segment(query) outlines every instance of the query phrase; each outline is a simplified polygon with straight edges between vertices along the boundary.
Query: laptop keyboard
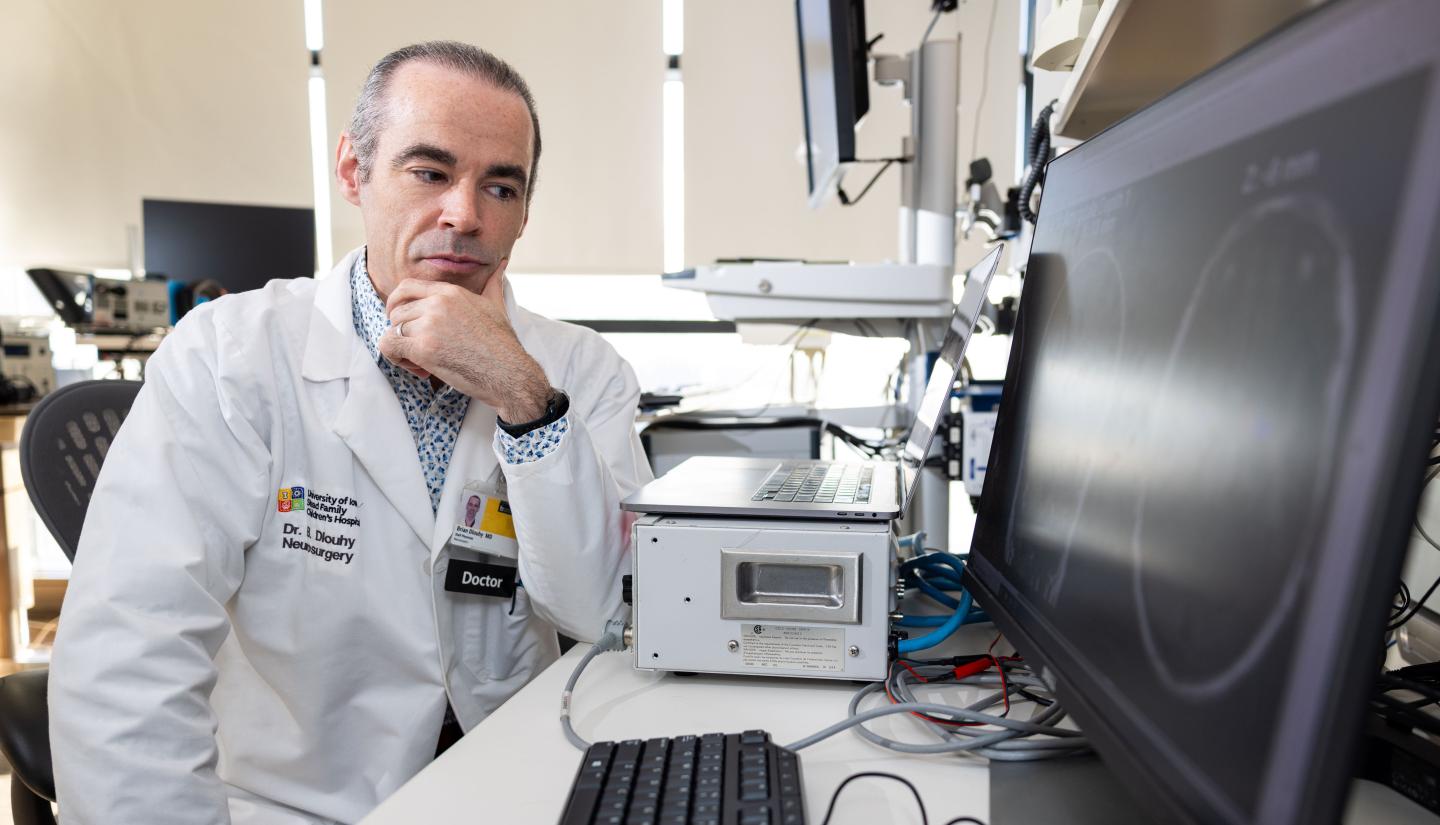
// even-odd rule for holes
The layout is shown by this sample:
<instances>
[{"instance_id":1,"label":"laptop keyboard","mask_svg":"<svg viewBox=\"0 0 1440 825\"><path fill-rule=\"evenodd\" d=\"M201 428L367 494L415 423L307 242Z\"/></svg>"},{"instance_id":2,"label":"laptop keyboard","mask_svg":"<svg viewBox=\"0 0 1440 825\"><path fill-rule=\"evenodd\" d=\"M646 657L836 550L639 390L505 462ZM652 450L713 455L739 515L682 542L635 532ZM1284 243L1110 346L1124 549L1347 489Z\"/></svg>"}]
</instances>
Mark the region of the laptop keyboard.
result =
<instances>
[{"instance_id":1,"label":"laptop keyboard","mask_svg":"<svg viewBox=\"0 0 1440 825\"><path fill-rule=\"evenodd\" d=\"M874 467L870 465L842 463L783 463L766 480L752 496L752 501L767 501L817 503L868 503L870 500Z\"/></svg>"}]
</instances>

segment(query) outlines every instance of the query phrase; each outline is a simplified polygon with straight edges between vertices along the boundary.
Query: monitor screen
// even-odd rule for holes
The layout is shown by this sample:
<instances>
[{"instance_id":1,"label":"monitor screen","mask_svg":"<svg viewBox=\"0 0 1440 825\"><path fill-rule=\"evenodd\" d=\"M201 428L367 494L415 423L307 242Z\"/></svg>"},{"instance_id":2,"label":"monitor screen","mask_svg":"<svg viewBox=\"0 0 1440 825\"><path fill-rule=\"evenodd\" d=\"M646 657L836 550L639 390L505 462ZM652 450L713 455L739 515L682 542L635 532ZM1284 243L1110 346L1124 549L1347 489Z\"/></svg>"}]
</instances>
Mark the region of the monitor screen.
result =
<instances>
[{"instance_id":1,"label":"monitor screen","mask_svg":"<svg viewBox=\"0 0 1440 825\"><path fill-rule=\"evenodd\" d=\"M1025 657L1045 670L1104 760L1169 821L1284 823L1333 821L1339 814L1368 687L1382 652L1385 614L1403 558L1438 400L1433 354L1440 349L1440 266L1436 199L1440 199L1440 5L1430 0L1355 0L1325 5L1053 162L1045 185L971 555L969 585Z\"/></svg>"},{"instance_id":2,"label":"monitor screen","mask_svg":"<svg viewBox=\"0 0 1440 825\"><path fill-rule=\"evenodd\" d=\"M863 0L796 0L797 25L804 120L808 189L811 208L817 208L823 203L840 171L841 164L855 160L855 127L869 109L866 32Z\"/></svg>"},{"instance_id":3,"label":"monitor screen","mask_svg":"<svg viewBox=\"0 0 1440 825\"><path fill-rule=\"evenodd\" d=\"M901 467L904 496L901 504L907 509L915 494L925 459L953 392L970 339L983 310L987 294L1004 250L1004 244L999 244L979 263L968 271L964 291L953 312L948 329L933 364L901 457Z\"/></svg>"},{"instance_id":4,"label":"monitor screen","mask_svg":"<svg viewBox=\"0 0 1440 825\"><path fill-rule=\"evenodd\" d=\"M210 278L231 293L258 288L274 278L312 277L316 266L314 213L312 209L145 199L143 203L143 227L145 270L150 273L193 284Z\"/></svg>"}]
</instances>

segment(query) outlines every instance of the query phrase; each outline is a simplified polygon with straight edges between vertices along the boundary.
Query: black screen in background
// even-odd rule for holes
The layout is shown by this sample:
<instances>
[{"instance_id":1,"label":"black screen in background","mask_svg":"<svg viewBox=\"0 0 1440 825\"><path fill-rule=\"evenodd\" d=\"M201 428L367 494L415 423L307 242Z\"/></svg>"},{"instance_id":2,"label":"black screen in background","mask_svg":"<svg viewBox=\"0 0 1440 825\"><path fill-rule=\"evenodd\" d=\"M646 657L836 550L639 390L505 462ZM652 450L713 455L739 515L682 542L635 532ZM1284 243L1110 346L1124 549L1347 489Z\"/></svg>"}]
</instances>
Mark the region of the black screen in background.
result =
<instances>
[{"instance_id":1,"label":"black screen in background","mask_svg":"<svg viewBox=\"0 0 1440 825\"><path fill-rule=\"evenodd\" d=\"M263 287L270 279L314 276L316 265L314 211L308 208L296 208L144 199L143 204L144 250L146 272L162 274L171 279L194 283L208 278L220 282L230 293Z\"/></svg>"}]
</instances>

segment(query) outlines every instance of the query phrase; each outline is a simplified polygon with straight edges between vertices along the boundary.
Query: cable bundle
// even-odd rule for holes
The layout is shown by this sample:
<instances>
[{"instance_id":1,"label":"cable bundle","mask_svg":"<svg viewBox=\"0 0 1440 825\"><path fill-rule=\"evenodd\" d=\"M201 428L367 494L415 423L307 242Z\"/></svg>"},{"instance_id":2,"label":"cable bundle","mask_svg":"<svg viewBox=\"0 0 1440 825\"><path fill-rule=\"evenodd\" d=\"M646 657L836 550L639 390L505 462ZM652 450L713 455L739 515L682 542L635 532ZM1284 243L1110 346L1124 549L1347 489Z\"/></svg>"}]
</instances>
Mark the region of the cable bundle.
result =
<instances>
[{"instance_id":1,"label":"cable bundle","mask_svg":"<svg viewBox=\"0 0 1440 825\"><path fill-rule=\"evenodd\" d=\"M900 573L907 588L914 586L933 601L952 611L950 615L904 615L895 624L900 627L936 628L931 632L917 638L901 640L896 647L899 653L906 654L938 645L951 635L963 624L989 620L988 615L973 605L971 595L965 591L961 580L965 563L963 558L941 551L929 550L901 564ZM898 539L900 547L923 546L924 532Z\"/></svg>"},{"instance_id":2,"label":"cable bundle","mask_svg":"<svg viewBox=\"0 0 1440 825\"><path fill-rule=\"evenodd\" d=\"M1058 727L1067 715L1048 688L1019 658L988 655L933 663L898 661L885 682L868 685L855 693L848 708L852 721L868 713L859 709L867 697L884 692L893 708L880 707L881 711L913 706L924 710L911 710L942 741L926 744L902 742L877 733L858 723L855 730L869 742L900 752L918 754L954 753L999 761L1028 761L1065 757L1089 752L1089 743L1079 731ZM914 696L913 685L917 683L999 688L964 707L921 702ZM1009 719L1011 696L1015 694L1040 706L1040 711L1028 720ZM1001 704L1005 710L998 715L987 710Z\"/></svg>"}]
</instances>

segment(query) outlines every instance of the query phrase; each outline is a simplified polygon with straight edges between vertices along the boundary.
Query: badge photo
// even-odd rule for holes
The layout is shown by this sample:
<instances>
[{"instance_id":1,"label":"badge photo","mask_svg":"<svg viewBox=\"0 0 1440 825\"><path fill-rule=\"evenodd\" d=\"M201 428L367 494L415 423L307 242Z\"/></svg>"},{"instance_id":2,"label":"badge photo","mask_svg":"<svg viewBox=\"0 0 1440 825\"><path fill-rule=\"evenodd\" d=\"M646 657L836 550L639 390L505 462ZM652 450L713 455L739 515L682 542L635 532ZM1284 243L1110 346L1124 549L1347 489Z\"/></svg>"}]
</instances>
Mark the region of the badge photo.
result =
<instances>
[{"instance_id":1,"label":"badge photo","mask_svg":"<svg viewBox=\"0 0 1440 825\"><path fill-rule=\"evenodd\" d=\"M512 513L508 503L495 488L479 482L467 483L460 501L457 519L450 541L455 546L509 559L518 559L518 544Z\"/></svg>"}]
</instances>

